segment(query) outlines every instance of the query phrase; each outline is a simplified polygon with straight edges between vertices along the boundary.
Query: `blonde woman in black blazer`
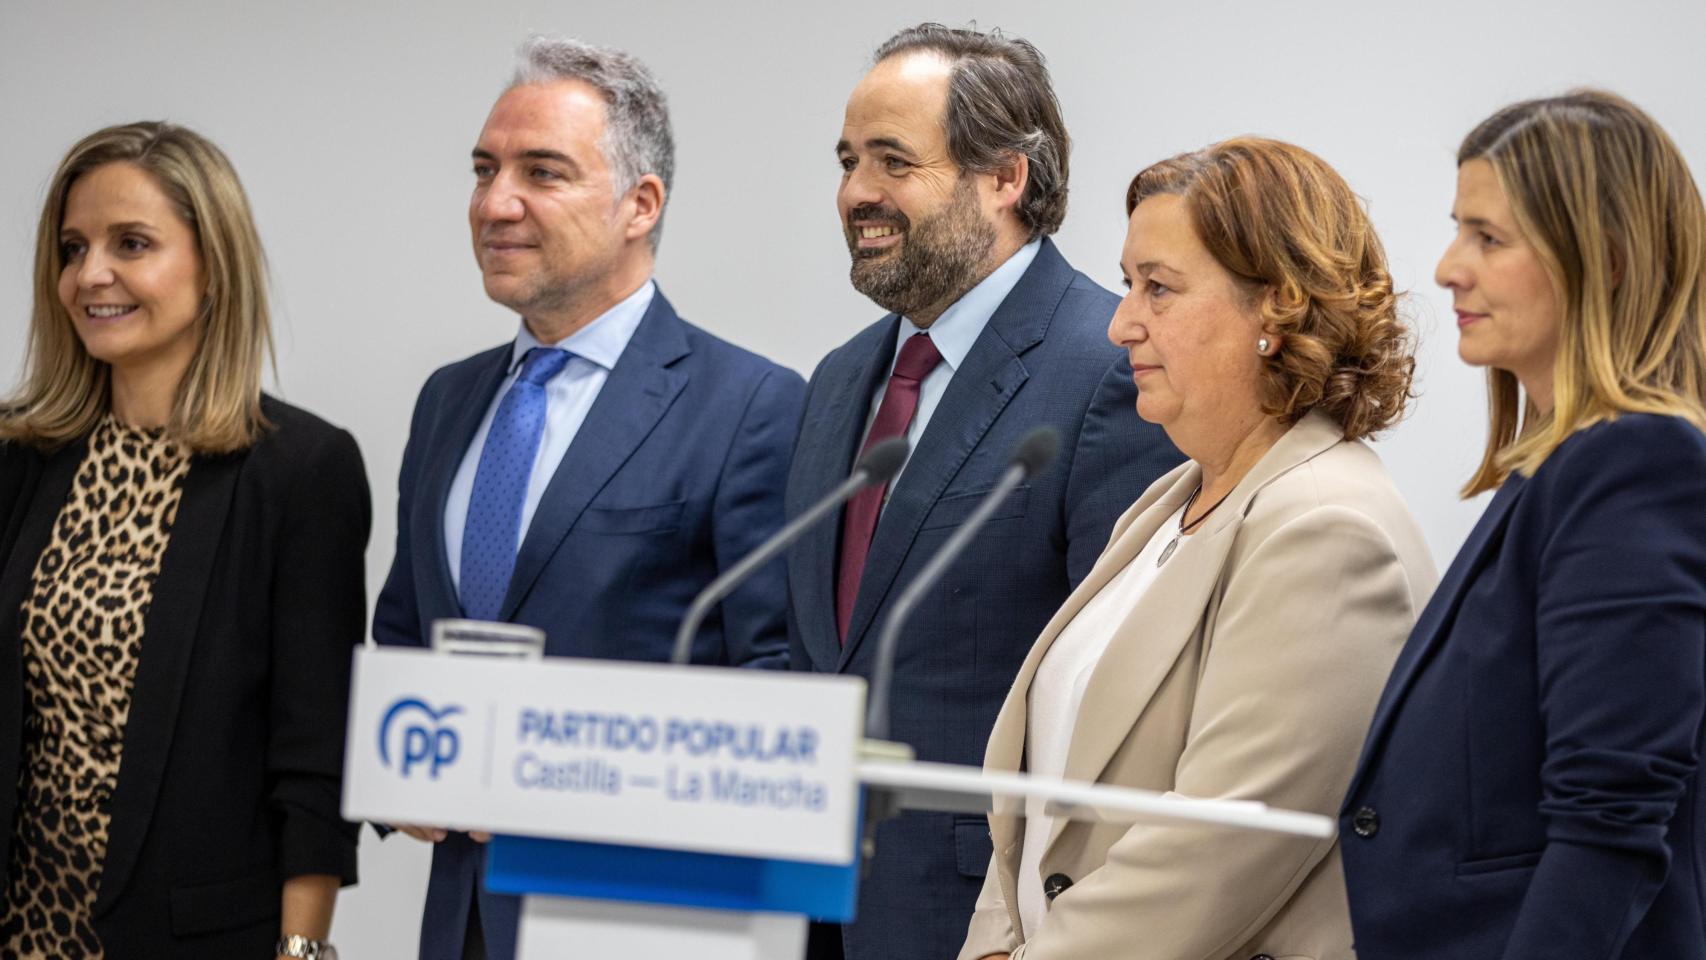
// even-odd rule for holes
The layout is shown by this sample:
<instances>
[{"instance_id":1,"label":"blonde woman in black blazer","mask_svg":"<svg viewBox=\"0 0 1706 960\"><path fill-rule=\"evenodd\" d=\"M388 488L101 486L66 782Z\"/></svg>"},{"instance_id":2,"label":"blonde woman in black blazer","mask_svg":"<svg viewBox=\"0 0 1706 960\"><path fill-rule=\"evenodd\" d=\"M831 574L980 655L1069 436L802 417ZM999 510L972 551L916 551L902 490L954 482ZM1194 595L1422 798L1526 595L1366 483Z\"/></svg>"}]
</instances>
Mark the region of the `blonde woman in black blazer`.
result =
<instances>
[{"instance_id":1,"label":"blonde woman in black blazer","mask_svg":"<svg viewBox=\"0 0 1706 960\"><path fill-rule=\"evenodd\" d=\"M351 435L260 392L261 365L270 345L260 248L241 187L223 154L192 131L145 122L101 130L73 147L51 184L39 230L29 367L22 388L0 410L0 885L0 956L211 957L311 956L327 936L337 888L355 879L355 827L337 816L351 649L364 631L363 557L371 510L361 459Z\"/></svg>"}]
</instances>

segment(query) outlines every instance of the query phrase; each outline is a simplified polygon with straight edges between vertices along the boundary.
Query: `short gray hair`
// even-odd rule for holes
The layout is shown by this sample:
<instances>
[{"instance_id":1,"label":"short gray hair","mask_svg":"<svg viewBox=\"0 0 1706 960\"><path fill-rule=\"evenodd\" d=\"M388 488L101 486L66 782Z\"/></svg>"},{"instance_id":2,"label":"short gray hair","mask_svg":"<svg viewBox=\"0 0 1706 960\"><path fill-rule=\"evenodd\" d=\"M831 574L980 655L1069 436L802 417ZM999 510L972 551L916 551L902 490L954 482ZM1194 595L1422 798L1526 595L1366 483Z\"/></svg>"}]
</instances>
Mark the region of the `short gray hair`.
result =
<instances>
[{"instance_id":1,"label":"short gray hair","mask_svg":"<svg viewBox=\"0 0 1706 960\"><path fill-rule=\"evenodd\" d=\"M584 82L598 90L606 101L606 121L601 146L613 176L616 195L622 196L647 174L656 174L664 184L666 205L673 180L674 146L666 98L654 75L639 59L623 51L589 44L574 38L534 35L520 46L510 87L574 80ZM654 252L662 235L662 212L649 237Z\"/></svg>"}]
</instances>

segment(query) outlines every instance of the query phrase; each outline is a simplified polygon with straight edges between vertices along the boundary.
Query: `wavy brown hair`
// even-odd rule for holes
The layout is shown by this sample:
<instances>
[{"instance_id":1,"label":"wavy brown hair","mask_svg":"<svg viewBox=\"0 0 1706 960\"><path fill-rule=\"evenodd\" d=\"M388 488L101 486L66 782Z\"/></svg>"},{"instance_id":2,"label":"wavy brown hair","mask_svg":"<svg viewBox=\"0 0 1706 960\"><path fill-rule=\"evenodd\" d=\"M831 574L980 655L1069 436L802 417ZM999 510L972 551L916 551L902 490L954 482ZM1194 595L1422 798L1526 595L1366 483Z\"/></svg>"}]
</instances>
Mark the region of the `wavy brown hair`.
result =
<instances>
[{"instance_id":1,"label":"wavy brown hair","mask_svg":"<svg viewBox=\"0 0 1706 960\"><path fill-rule=\"evenodd\" d=\"M1518 224L1548 273L1561 311L1551 411L1544 415L1522 397L1514 373L1488 368L1490 430L1482 462L1462 492L1468 497L1500 486L1513 470L1530 475L1572 433L1623 412L1682 416L1706 430L1706 209L1683 156L1658 123L1630 102L1606 91L1582 90L1558 97L1521 102L1501 109L1472 130L1459 148L1458 165L1480 159L1490 161Z\"/></svg>"},{"instance_id":2,"label":"wavy brown hair","mask_svg":"<svg viewBox=\"0 0 1706 960\"><path fill-rule=\"evenodd\" d=\"M1370 436L1397 423L1413 395L1415 339L1402 319L1381 243L1360 201L1337 172L1314 154L1285 142L1249 137L1229 140L1153 164L1133 178L1125 198L1128 217L1144 199L1160 194L1178 195L1184 200L1197 235L1217 261L1246 287L1259 309L1263 329L1281 336L1281 349L1264 360L1263 411L1289 426L1316 408L1337 421L1348 440Z\"/></svg>"},{"instance_id":3,"label":"wavy brown hair","mask_svg":"<svg viewBox=\"0 0 1706 960\"><path fill-rule=\"evenodd\" d=\"M263 252L244 191L228 159L218 147L191 130L164 122L140 122L101 129L72 146L50 182L38 226L34 271L34 298L24 381L17 393L0 403L0 438L52 450L89 433L111 406L110 366L88 354L56 290L66 264L59 235L71 186L86 173L110 163L128 163L148 173L193 233L207 282L196 353L176 392L166 434L196 453L224 453L248 447L267 426L260 404L263 367L272 349Z\"/></svg>"}]
</instances>

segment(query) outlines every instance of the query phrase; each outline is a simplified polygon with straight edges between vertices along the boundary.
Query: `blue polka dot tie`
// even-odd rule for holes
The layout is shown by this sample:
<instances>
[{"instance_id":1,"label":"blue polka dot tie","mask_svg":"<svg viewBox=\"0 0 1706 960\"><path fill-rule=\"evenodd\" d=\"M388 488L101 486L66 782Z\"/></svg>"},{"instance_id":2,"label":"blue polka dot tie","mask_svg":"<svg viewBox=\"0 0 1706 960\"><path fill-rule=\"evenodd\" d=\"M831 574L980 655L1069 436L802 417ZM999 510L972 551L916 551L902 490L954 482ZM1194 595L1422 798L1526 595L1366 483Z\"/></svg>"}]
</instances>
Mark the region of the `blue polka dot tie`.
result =
<instances>
[{"instance_id":1,"label":"blue polka dot tie","mask_svg":"<svg viewBox=\"0 0 1706 960\"><path fill-rule=\"evenodd\" d=\"M500 402L484 442L473 485L461 547L459 597L464 617L482 620L497 620L510 581L519 544L520 525L529 482L544 428L547 405L545 384L567 364L571 354L559 349L536 347L526 353L519 376Z\"/></svg>"}]
</instances>

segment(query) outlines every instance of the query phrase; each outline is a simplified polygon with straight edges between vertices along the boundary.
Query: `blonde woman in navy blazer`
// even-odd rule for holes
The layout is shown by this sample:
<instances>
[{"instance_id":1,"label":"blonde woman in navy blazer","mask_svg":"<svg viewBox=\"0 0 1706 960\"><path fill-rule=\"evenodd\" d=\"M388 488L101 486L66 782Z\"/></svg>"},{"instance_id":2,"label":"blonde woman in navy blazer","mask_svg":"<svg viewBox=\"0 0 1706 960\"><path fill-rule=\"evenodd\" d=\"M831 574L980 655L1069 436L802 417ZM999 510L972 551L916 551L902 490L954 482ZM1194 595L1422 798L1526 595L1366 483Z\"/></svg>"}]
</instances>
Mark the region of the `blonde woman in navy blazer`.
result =
<instances>
[{"instance_id":1,"label":"blonde woman in navy blazer","mask_svg":"<svg viewBox=\"0 0 1706 960\"><path fill-rule=\"evenodd\" d=\"M1420 620L1389 681L1341 815L1342 848L1357 949L1360 960L1538 958L1549 960L1697 960L1706 956L1706 866L1700 758L1706 703L1706 314L1706 214L1682 156L1653 120L1618 97L1590 91L1506 107L1473 130L1459 151L1456 233L1436 277L1454 296L1463 359L1491 369L1492 427L1484 461L1464 493L1497 492Z\"/></svg>"}]
</instances>

